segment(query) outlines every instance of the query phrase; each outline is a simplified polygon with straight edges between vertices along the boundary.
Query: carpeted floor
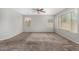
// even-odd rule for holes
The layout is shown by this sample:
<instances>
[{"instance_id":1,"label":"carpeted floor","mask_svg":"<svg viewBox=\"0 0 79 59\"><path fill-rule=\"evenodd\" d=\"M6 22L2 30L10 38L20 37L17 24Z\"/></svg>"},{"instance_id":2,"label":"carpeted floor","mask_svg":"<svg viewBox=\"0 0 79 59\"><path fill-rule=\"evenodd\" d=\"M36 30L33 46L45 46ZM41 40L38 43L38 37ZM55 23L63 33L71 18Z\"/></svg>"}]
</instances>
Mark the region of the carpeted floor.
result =
<instances>
[{"instance_id":1,"label":"carpeted floor","mask_svg":"<svg viewBox=\"0 0 79 59\"><path fill-rule=\"evenodd\" d=\"M5 41L0 41L0 51L79 51L79 45L69 40L62 37L55 33L22 33L10 39L4 40Z\"/></svg>"}]
</instances>

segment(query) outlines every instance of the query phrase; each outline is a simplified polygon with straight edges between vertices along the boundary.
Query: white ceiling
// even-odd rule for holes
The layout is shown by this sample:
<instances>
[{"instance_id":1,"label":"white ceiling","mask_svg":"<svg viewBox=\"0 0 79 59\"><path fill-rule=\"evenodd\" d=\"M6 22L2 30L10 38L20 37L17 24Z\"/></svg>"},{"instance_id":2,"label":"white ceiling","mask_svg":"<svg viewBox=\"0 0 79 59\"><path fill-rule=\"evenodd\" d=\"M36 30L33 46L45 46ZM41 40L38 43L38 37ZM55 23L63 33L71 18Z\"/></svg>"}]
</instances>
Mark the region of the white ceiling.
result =
<instances>
[{"instance_id":1,"label":"white ceiling","mask_svg":"<svg viewBox=\"0 0 79 59\"><path fill-rule=\"evenodd\" d=\"M32 10L32 8L15 8L14 10L18 12L23 15L38 15L37 13ZM63 10L65 8L44 8L46 12L47 13L41 13L40 15L54 15Z\"/></svg>"}]
</instances>

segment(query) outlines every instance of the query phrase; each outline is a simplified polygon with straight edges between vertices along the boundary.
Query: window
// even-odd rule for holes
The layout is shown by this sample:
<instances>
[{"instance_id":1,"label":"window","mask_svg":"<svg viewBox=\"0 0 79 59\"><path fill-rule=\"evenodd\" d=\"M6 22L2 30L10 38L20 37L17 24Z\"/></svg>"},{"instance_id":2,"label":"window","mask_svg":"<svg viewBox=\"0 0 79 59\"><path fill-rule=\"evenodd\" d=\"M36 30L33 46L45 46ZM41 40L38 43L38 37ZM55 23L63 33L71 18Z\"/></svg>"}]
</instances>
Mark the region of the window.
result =
<instances>
[{"instance_id":1,"label":"window","mask_svg":"<svg viewBox=\"0 0 79 59\"><path fill-rule=\"evenodd\" d=\"M61 16L58 16L58 28L62 29L61 28Z\"/></svg>"},{"instance_id":2,"label":"window","mask_svg":"<svg viewBox=\"0 0 79 59\"><path fill-rule=\"evenodd\" d=\"M68 13L61 16L61 28L65 30L71 31L71 21L72 23L71 17L72 13Z\"/></svg>"},{"instance_id":3,"label":"window","mask_svg":"<svg viewBox=\"0 0 79 59\"><path fill-rule=\"evenodd\" d=\"M79 14L75 13L75 9L74 11L63 14L58 16L58 28L61 29L72 32L77 33L78 31L78 29L77 24L78 26L77 21L77 19L78 15ZM76 11L77 11L77 10L76 9Z\"/></svg>"},{"instance_id":4,"label":"window","mask_svg":"<svg viewBox=\"0 0 79 59\"><path fill-rule=\"evenodd\" d=\"M77 19L78 21L77 17L78 19L78 14L76 13L72 13L72 32L77 33L78 33L78 26Z\"/></svg>"},{"instance_id":5,"label":"window","mask_svg":"<svg viewBox=\"0 0 79 59\"><path fill-rule=\"evenodd\" d=\"M54 20L50 19L48 21L48 26L49 28L53 28L53 21Z\"/></svg>"},{"instance_id":6,"label":"window","mask_svg":"<svg viewBox=\"0 0 79 59\"><path fill-rule=\"evenodd\" d=\"M24 23L25 21L25 23L28 27L31 26L31 17L25 17Z\"/></svg>"}]
</instances>

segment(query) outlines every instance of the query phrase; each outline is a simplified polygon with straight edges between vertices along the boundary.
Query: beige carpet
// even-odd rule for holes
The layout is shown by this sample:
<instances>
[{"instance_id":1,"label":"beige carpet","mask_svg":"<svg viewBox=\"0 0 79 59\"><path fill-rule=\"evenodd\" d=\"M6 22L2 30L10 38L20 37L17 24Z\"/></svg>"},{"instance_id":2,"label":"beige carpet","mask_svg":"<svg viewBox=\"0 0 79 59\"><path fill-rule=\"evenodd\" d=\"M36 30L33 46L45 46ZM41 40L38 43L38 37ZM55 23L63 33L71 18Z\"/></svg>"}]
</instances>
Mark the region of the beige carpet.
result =
<instances>
[{"instance_id":1,"label":"beige carpet","mask_svg":"<svg viewBox=\"0 0 79 59\"><path fill-rule=\"evenodd\" d=\"M67 39L66 39L55 33L22 33L10 39L4 40L5 41L0 41L0 51L79 51L79 45Z\"/></svg>"}]
</instances>

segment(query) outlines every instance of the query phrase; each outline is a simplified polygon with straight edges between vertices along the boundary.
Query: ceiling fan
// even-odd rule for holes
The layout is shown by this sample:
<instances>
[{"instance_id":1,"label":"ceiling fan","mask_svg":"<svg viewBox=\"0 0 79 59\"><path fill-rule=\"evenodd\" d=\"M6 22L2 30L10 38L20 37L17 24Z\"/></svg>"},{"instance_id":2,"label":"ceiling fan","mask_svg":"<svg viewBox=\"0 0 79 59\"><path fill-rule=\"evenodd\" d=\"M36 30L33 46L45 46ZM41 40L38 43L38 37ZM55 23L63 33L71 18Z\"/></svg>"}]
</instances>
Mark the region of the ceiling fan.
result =
<instances>
[{"instance_id":1,"label":"ceiling fan","mask_svg":"<svg viewBox=\"0 0 79 59\"><path fill-rule=\"evenodd\" d=\"M38 14L42 13L46 13L45 9L41 8L33 8L32 10L38 13Z\"/></svg>"}]
</instances>

